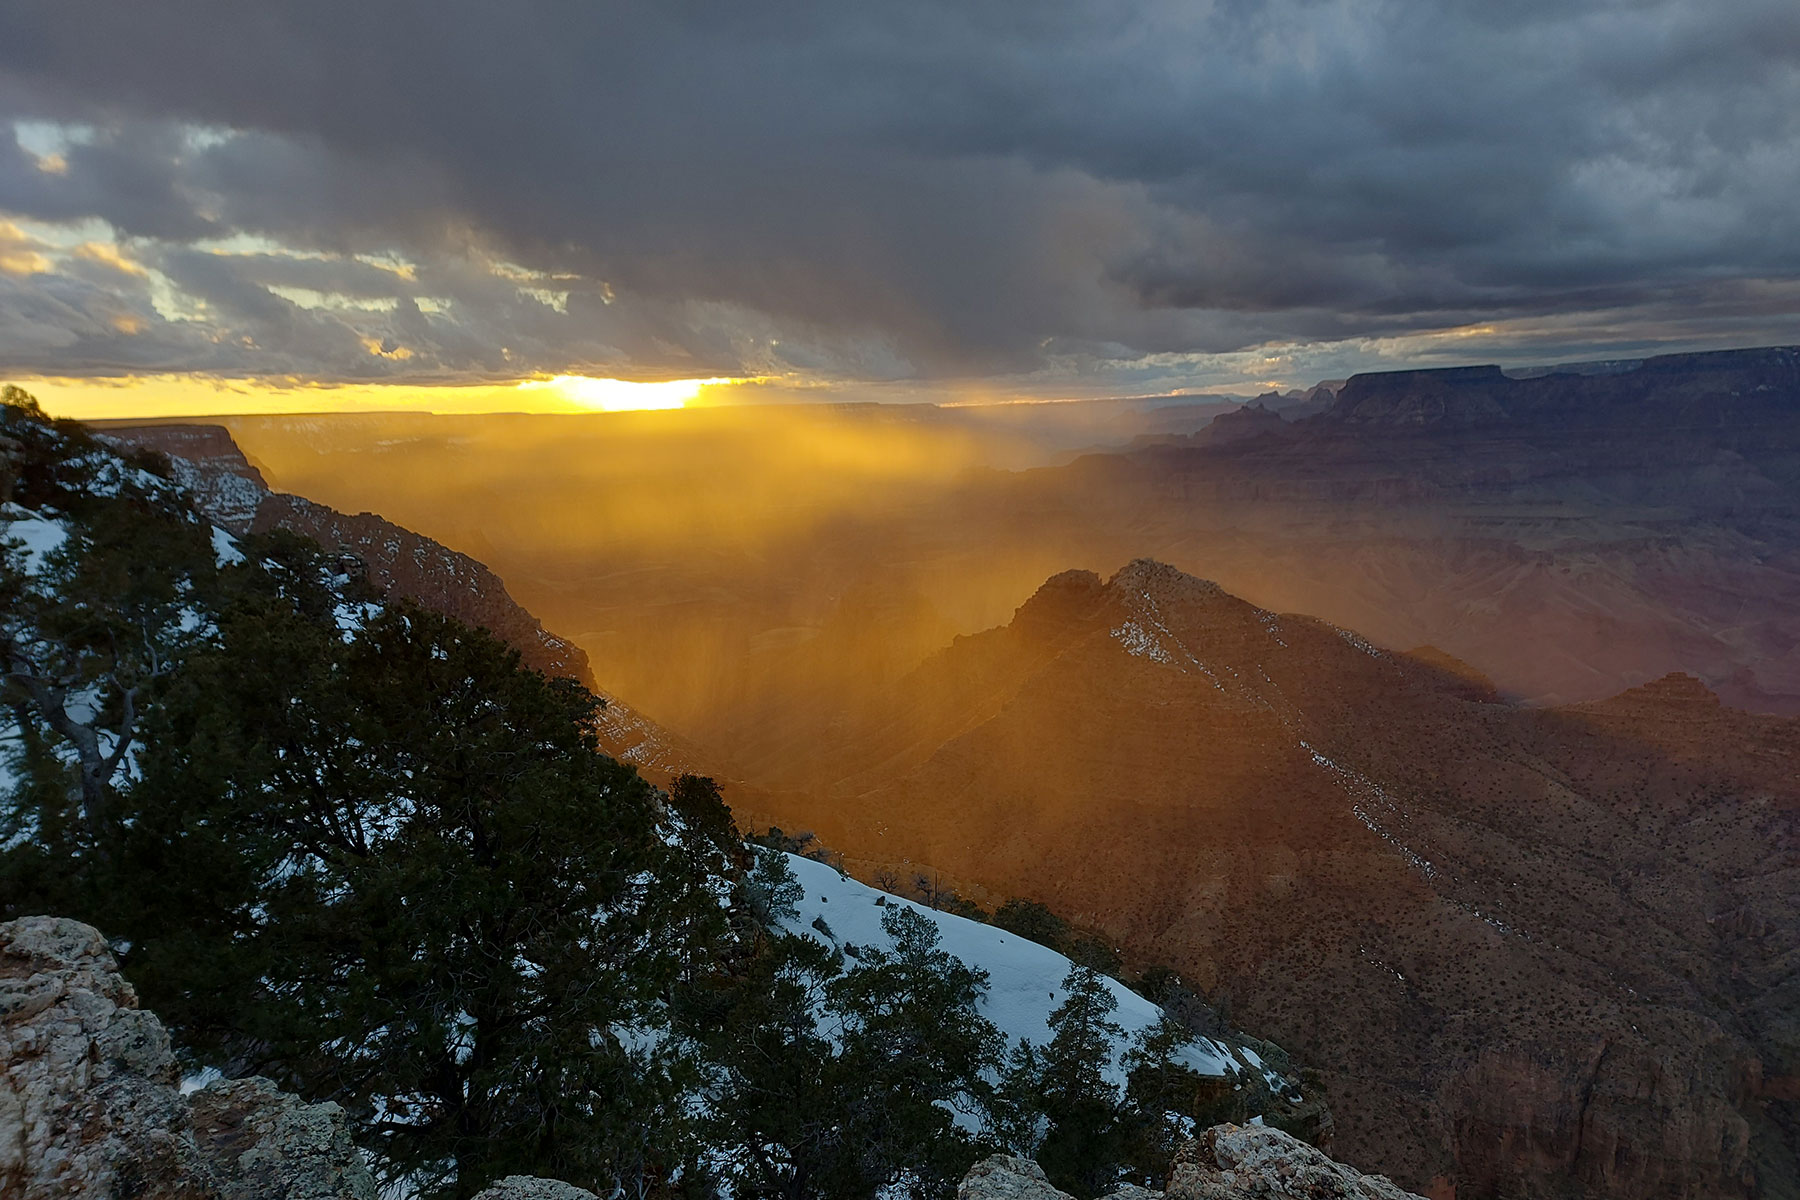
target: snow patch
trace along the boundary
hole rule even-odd
[[[13,503],[7,503],[0,511],[6,522],[0,526],[0,539],[20,543],[17,549],[23,574],[33,577],[44,575],[46,559],[62,548],[69,539],[70,531],[66,520],[44,516]]]
[[[1162,645],[1135,622],[1129,621],[1111,631],[1111,636],[1120,643],[1127,653],[1134,656],[1147,658],[1158,663],[1172,666],[1176,665],[1175,660]]]
[[[821,863],[789,854],[789,864],[805,895],[797,904],[798,916],[782,923],[788,932],[803,935],[832,948],[852,945],[891,949],[892,942],[881,925],[882,916],[892,907],[908,907],[937,925],[941,949],[968,965],[988,972],[988,990],[978,1009],[999,1028],[1011,1045],[1023,1038],[1041,1047],[1050,1041],[1049,1015],[1068,998],[1061,985],[1073,964],[1062,954],[999,928],[931,909],[862,884]],[[1123,1056],[1140,1034],[1161,1023],[1162,1009],[1116,981],[1101,979],[1119,1005],[1112,1018],[1125,1033],[1115,1046],[1109,1077],[1114,1084],[1125,1084]],[[1201,1074],[1219,1077],[1245,1068],[1229,1047],[1210,1038],[1197,1038],[1177,1053],[1177,1059]],[[831,931],[829,937],[813,925],[821,919]]]
[[[212,529],[211,540],[217,567],[222,568],[241,564],[246,561],[246,557],[238,547],[237,540],[231,534],[215,525]]]

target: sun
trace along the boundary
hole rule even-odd
[[[734,382],[725,378],[695,379],[643,382],[575,375],[561,375],[545,380],[529,380],[518,385],[521,390],[553,390],[575,406],[596,411],[664,410],[682,408],[697,397],[704,388]]]

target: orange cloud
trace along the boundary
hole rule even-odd
[[[78,245],[73,253],[79,258],[111,268],[125,274],[138,277],[147,275],[146,268],[125,256],[115,244],[89,241]]]

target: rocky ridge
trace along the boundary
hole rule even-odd
[[[201,516],[232,537],[279,530],[299,534],[336,553],[343,582],[365,582],[381,592],[489,630],[519,651],[525,663],[547,674],[576,679],[606,701],[594,724],[602,749],[661,783],[686,772],[731,778],[717,759],[597,684],[585,653],[574,643],[548,632],[537,618],[515,600],[502,580],[482,562],[371,513],[347,514],[304,498],[270,489],[259,467],[242,452],[227,429],[218,425],[99,423],[91,430],[102,444],[122,455],[146,450],[162,456],[167,465],[157,467]],[[14,468],[6,446],[0,443],[0,496],[9,495]]]
[[[575,678],[591,688],[596,685],[585,653],[577,646],[548,632],[532,614],[514,600],[503,581],[481,562],[370,513],[346,514],[298,496],[273,491],[222,426],[177,424],[135,425],[104,424],[98,428],[103,439],[116,446],[154,450],[169,457],[175,477],[204,517],[234,535],[280,529],[311,537],[325,548],[354,558],[371,583],[387,593],[489,630],[519,650],[528,664],[548,674]]]
[[[709,755],[598,685],[584,650],[552,632],[514,599],[501,578],[480,561],[371,513],[347,514],[302,497],[272,490],[223,426],[159,424],[140,426],[114,423],[101,425],[100,439],[116,447],[148,449],[168,456],[173,477],[203,516],[233,535],[281,530],[303,535],[342,555],[347,568],[388,594],[487,629],[520,651],[525,663],[547,674],[574,678],[606,699],[595,726],[604,750],[657,779],[691,772],[727,777]]]
[[[922,861],[988,897],[1026,896],[1103,930],[1141,961],[1171,964],[1242,1020],[1321,1069],[1338,1123],[1334,1148],[1432,1194],[1672,1197],[1791,1195],[1800,1124],[1786,1088],[1800,1061],[1792,956],[1799,952],[1800,722],[1735,711],[1693,678],[1674,677],[1600,703],[1544,711],[1513,704],[1444,653],[1397,654],[1323,621],[1265,610],[1161,563],[1138,561],[1106,580],[1086,571],[1055,575],[1007,626],[959,640],[892,691],[891,703],[806,763],[783,824],[804,822],[870,868]]]

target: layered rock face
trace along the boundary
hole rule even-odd
[[[1758,711],[1800,713],[1800,658],[1795,651],[1800,589],[1800,349],[1777,349],[1674,356],[1517,378],[1490,367],[1366,374],[1348,380],[1327,411],[1300,421],[1237,421],[1242,437],[1200,436],[1122,458],[1090,460],[1066,472],[1065,495],[1135,535],[1138,550],[1200,569],[1267,607],[1312,612],[1397,648],[1433,644],[1477,665],[1511,693],[1551,703],[1592,700],[1680,669],[1698,675],[1729,702]]]
[[[1734,711],[1692,677],[1672,677],[1601,703],[1546,710],[1505,702],[1479,674],[1441,654],[1399,655],[1315,619],[1271,612],[1160,563],[1138,561],[1106,580],[1082,571],[1054,576],[1006,627],[960,640],[892,691],[887,705],[808,761],[782,823],[807,825],[869,869],[925,862],[989,900],[1022,895],[1109,933],[1139,962],[1173,965],[1234,1018],[1322,1070],[1337,1126],[1333,1150],[1439,1196],[1721,1197],[1792,1194],[1800,1127],[1786,1084],[1800,1062],[1800,992],[1790,966],[1800,951],[1800,722]]]
[[[1227,1125],[1212,1127],[1179,1148],[1164,1192],[1128,1185],[1108,1195],[1105,1200],[1271,1200],[1419,1200],[1381,1175],[1364,1175],[1282,1132],[1268,1127]],[[1071,1200],[1066,1194],[1053,1187],[1035,1162],[1010,1155],[995,1155],[975,1165],[959,1185],[958,1200]]]
[[[0,1194],[24,1200],[131,1197],[135,1200],[376,1200],[374,1182],[349,1138],[342,1111],[333,1104],[307,1105],[260,1079],[216,1083],[184,1098],[167,1033],[154,1015],[141,1009],[97,930],[67,919],[35,917],[0,925]]]

